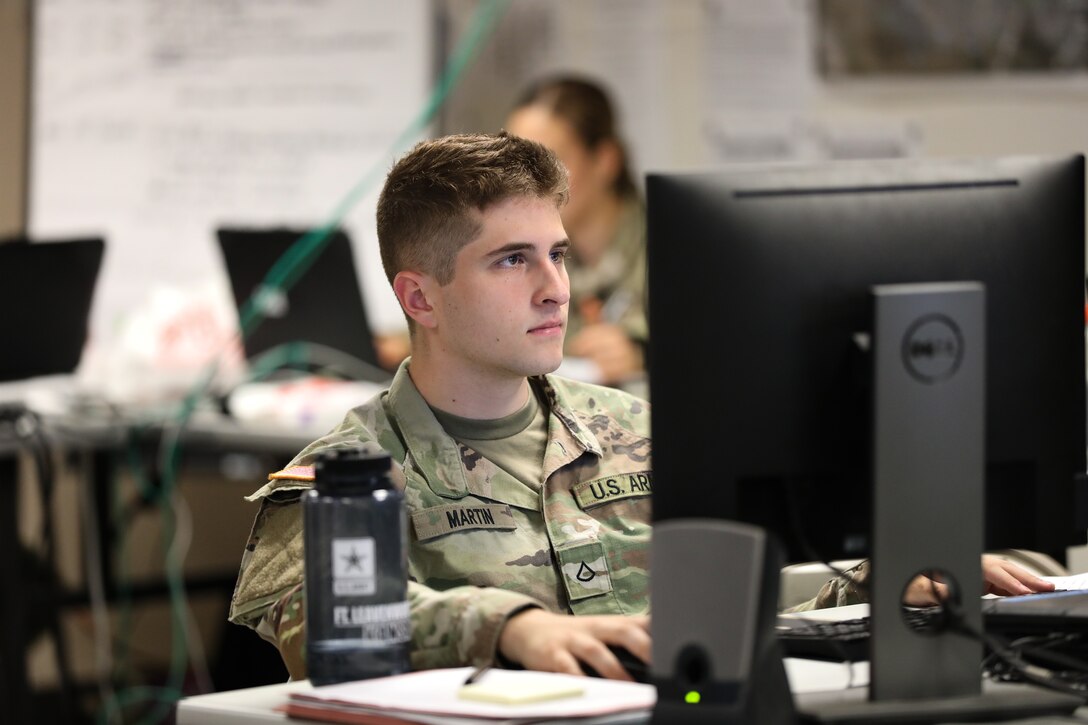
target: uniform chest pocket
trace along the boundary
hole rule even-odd
[[[425,541],[456,532],[474,530],[516,530],[517,526],[509,504],[466,503],[435,506],[412,512],[410,518],[418,541]]]

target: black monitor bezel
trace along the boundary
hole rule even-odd
[[[784,538],[789,560],[849,558],[868,554],[868,429],[867,360],[863,351],[848,352],[845,338],[867,328],[868,289],[872,284],[977,280],[987,285],[987,548],[1030,548],[1064,560],[1066,546],[1084,542],[1084,531],[1076,529],[1074,476],[1085,470],[1084,259],[1084,158],[1075,156],[986,159],[922,159],[740,167],[708,173],[649,174],[647,180],[650,325],[649,360],[655,455],[655,519],[715,516],[761,524]],[[1044,468],[1050,484],[1023,489],[1022,474],[1032,466]],[[820,352],[830,334],[841,353],[832,363]],[[811,465],[834,445],[843,452],[817,465]],[[1025,364],[1029,348],[1042,358],[1038,365]],[[818,417],[813,411],[834,410],[838,418]],[[798,521],[809,533],[797,538]]]

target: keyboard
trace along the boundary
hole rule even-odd
[[[782,648],[783,656],[834,661],[854,661],[867,660],[869,656],[869,618],[835,621],[798,622],[787,625],[780,624],[775,628]]]
[[[860,661],[869,659],[870,618],[866,617],[834,621],[822,621],[799,619],[779,619],[776,630],[784,656],[835,661]],[[938,608],[906,610],[904,616],[910,626],[916,629],[925,629],[939,626],[943,620],[944,612]]]

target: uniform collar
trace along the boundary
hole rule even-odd
[[[396,421],[407,452],[406,469],[413,465],[421,473],[433,491],[440,496],[459,498],[474,490],[480,490],[479,481],[470,486],[470,479],[480,475],[478,467],[470,471],[462,457],[461,446],[443,430],[409,375],[410,357],[400,365],[390,386],[386,403],[391,412],[388,419]],[[544,464],[545,479],[559,468],[573,461],[586,452],[601,456],[601,447],[596,437],[573,413],[562,390],[556,386],[552,375],[532,377],[529,381],[542,391],[549,408],[548,440]]]

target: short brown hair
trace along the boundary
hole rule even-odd
[[[398,272],[409,268],[432,275],[442,286],[452,280],[456,254],[480,232],[480,214],[490,206],[518,196],[554,200],[558,209],[566,202],[568,194],[567,171],[555,154],[541,144],[503,133],[496,134],[475,134],[453,135],[419,143],[394,165],[388,175],[377,205],[377,231],[383,267],[391,284]]]

